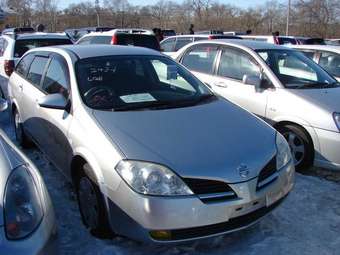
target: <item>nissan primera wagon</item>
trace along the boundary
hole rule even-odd
[[[250,226],[281,203],[293,187],[294,175],[294,166],[288,145],[284,138],[268,125],[239,107],[216,96],[187,70],[169,58],[153,50],[137,47],[96,45],[95,47],[78,45],[36,49],[29,52],[22,58],[10,80],[12,109],[17,138],[26,147],[32,139],[58,168],[74,183],[84,224],[97,236],[115,233],[141,241],[170,242],[189,240],[226,233]]]
[[[297,51],[282,46],[259,42],[243,40],[215,40],[195,43],[182,48],[174,57],[193,72],[199,78],[210,85],[214,91],[225,98],[262,118],[275,127],[287,140],[291,149],[294,162],[297,170],[306,170],[313,164],[317,166],[340,170],[340,100],[340,84],[330,75],[310,59]]]

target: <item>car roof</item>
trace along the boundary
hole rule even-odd
[[[131,46],[113,45],[95,44],[90,45],[64,45],[60,46],[48,47],[49,50],[53,51],[53,49],[61,49],[70,52],[70,51],[74,54],[80,59],[95,57],[107,56],[118,55],[145,55],[164,56],[160,52],[150,49],[142,47]],[[39,48],[38,49],[39,52]]]
[[[37,32],[33,33],[29,33],[17,34],[17,36],[15,40],[26,39],[69,39],[69,37],[64,33],[48,33]],[[9,34],[5,34],[2,36],[6,36],[14,40],[14,38]]]
[[[107,31],[91,32],[86,34],[82,37],[91,36],[112,36],[116,34],[125,34],[142,35],[149,35],[154,36],[154,34],[151,30],[143,29],[135,28],[137,29],[131,28],[121,28],[119,29],[114,29]]]
[[[243,40],[235,39],[215,39],[217,40],[201,41],[197,43],[199,43],[203,42],[208,43],[206,42],[213,43],[217,43],[221,44],[232,45],[241,46],[249,48],[253,50],[261,50],[280,49],[289,49],[289,48],[279,45],[267,43],[268,42],[261,42],[252,40],[248,40],[244,39]]]
[[[340,46],[332,45],[291,45],[290,47],[297,49],[303,49],[320,50],[331,51],[335,52],[340,53]]]

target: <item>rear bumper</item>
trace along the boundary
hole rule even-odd
[[[315,131],[317,135],[319,141],[320,147],[320,151],[316,152],[315,163],[316,166],[336,170],[340,170],[340,133],[321,129],[315,128]]]
[[[230,185],[237,194],[239,198],[228,201],[212,203],[203,203],[197,196],[193,196],[182,198],[170,198],[145,196],[135,193],[123,182],[122,182],[117,190],[109,194],[109,209],[110,221],[113,229],[119,234],[138,240],[146,242],[157,242],[166,243],[187,241],[219,235],[231,232],[245,228],[255,223],[264,216],[278,206],[291,190],[294,184],[294,165],[291,163],[278,172],[274,181],[260,190],[256,191],[257,183],[257,178],[247,182]],[[150,231],[166,231],[171,232],[171,238],[165,239],[158,239],[150,235]]]

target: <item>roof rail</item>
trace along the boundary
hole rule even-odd
[[[2,31],[2,35],[8,35],[13,37],[16,38],[18,34],[27,33],[33,33],[36,31],[31,27],[16,27],[14,28],[9,28],[5,29]]]

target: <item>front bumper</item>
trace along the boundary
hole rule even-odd
[[[315,165],[321,167],[327,168],[329,169],[340,170],[340,133],[316,128],[315,127],[315,131],[317,135],[319,141],[320,147],[320,152],[316,151],[315,161]]]
[[[292,162],[276,173],[274,181],[263,188],[257,191],[258,178],[246,182],[228,185],[236,192],[238,198],[225,202],[203,203],[197,196],[183,197],[168,197],[146,196],[138,194],[133,191],[122,181],[118,189],[114,191],[108,189],[109,212],[111,225],[116,233],[138,240],[146,242],[173,242],[186,241],[229,233],[249,226],[253,224],[277,206],[292,189],[294,184],[294,167]],[[171,231],[171,238],[159,240],[151,237],[150,233],[156,231]]]

